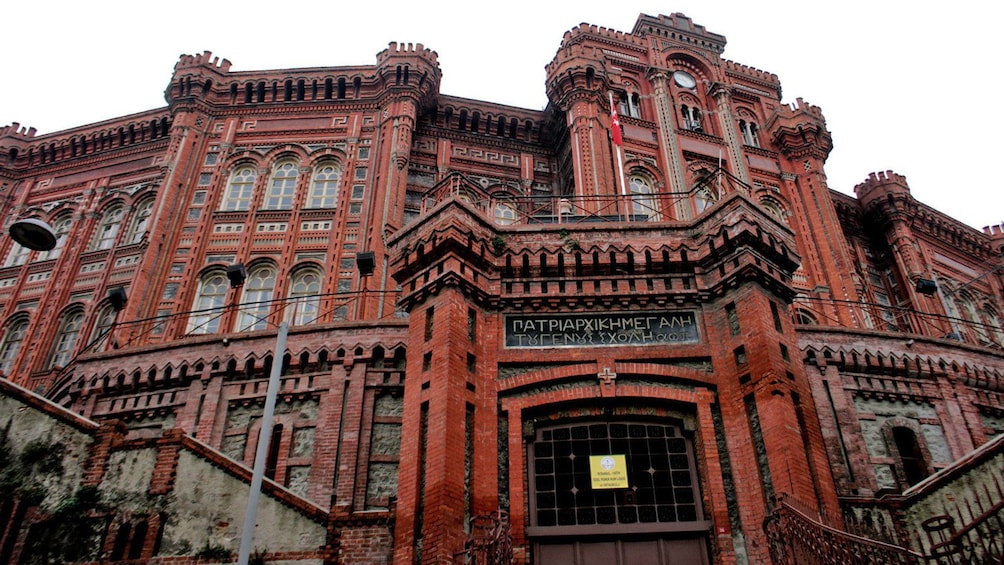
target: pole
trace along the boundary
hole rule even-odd
[[[264,469],[271,439],[275,406],[279,386],[288,330],[288,323],[284,320],[280,325],[277,335],[273,361],[267,390],[266,399],[259,436],[252,479],[242,535],[238,561],[238,565],[247,565],[249,560],[251,545],[256,525],[257,507],[264,475]]]
[[[627,198],[626,188],[624,184],[623,159],[620,146],[616,143],[614,143],[616,158],[618,178],[618,186],[620,190],[620,197],[624,200],[625,212],[625,220],[630,219],[631,203]],[[609,102],[612,109],[614,103],[612,93],[612,91],[608,91]],[[612,123],[612,127],[620,127],[617,125]]]

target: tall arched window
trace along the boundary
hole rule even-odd
[[[891,429],[892,436],[902,467],[904,477],[908,486],[913,486],[931,474],[914,430],[907,427],[898,426]]]
[[[225,194],[220,205],[220,210],[227,211],[244,211],[249,209],[257,176],[256,169],[250,165],[244,165],[235,170],[232,174]]]
[[[653,196],[653,190],[651,182],[645,177],[641,175],[632,175],[629,180],[631,199],[631,214],[635,216],[642,216],[648,218],[654,218],[658,216],[658,211],[657,204]]]
[[[261,264],[252,268],[244,284],[244,293],[240,307],[240,314],[236,331],[249,331],[266,329],[268,324],[267,318],[269,313],[276,279],[276,270],[271,264]]]
[[[338,190],[342,172],[340,164],[332,162],[327,162],[319,165],[315,168],[314,174],[307,203],[307,208],[335,208],[337,204]]]
[[[153,197],[144,201],[136,207],[127,238],[127,244],[133,244],[141,242],[145,234],[149,228],[149,222],[151,217],[154,202]]]
[[[744,120],[740,120],[739,125],[744,145],[755,147],[759,147],[758,134],[758,129],[755,123]]]
[[[203,275],[199,283],[199,288],[193,304],[193,312],[189,318],[187,333],[192,334],[208,334],[218,332],[220,325],[220,318],[222,314],[229,282],[224,271],[220,270],[212,270]]]
[[[618,101],[618,115],[636,118],[640,118],[640,96],[636,93],[629,93],[623,92],[619,94]]]
[[[37,261],[42,261],[50,259],[55,259],[59,257],[64,246],[72,224],[72,218],[71,214],[67,213],[60,216],[54,221],[52,226],[56,236],[56,246],[51,250],[38,253]]]
[[[49,369],[58,366],[65,367],[70,360],[84,320],[84,314],[82,309],[75,309],[65,313],[60,324],[58,333],[54,342],[49,364]]]
[[[968,325],[971,331],[971,335],[979,342],[986,342],[990,339],[984,327],[983,327],[975,305],[973,300],[967,293],[963,292],[958,295],[956,300],[963,317],[969,323]]]
[[[319,314],[321,283],[322,278],[320,272],[313,268],[304,268],[299,270],[294,274],[290,291],[290,297],[294,303],[295,313],[293,325],[304,325],[309,324],[317,320]]]
[[[983,317],[985,322],[988,326],[989,331],[992,335],[994,340],[997,345],[1004,345],[1004,332],[1002,328],[1000,319],[996,311],[988,305],[983,308]]]
[[[92,351],[101,351],[109,341],[110,331],[116,319],[116,311],[110,304],[106,304],[98,313],[92,333],[91,340],[94,345]]]
[[[4,262],[4,267],[18,266],[22,265],[26,262],[31,250],[16,243],[12,243],[11,247]]]
[[[25,316],[10,323],[5,331],[2,342],[0,342],[0,369],[5,375],[9,375],[10,370],[22,344],[29,325],[29,320]]]
[[[681,110],[683,122],[683,128],[690,131],[702,131],[701,120],[701,113],[698,107],[682,105]]]
[[[263,208],[270,210],[287,210],[293,207],[298,176],[298,168],[296,163],[292,161],[285,161],[276,165],[271,178],[268,193]]]
[[[92,250],[110,249],[114,246],[120,227],[123,214],[123,209],[121,205],[113,205],[104,212],[91,246]]]

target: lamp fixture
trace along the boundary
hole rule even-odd
[[[57,237],[51,226],[45,222],[36,218],[23,218],[12,223],[9,229],[9,234],[12,238],[16,242],[22,246],[37,251],[48,251],[55,248],[57,241]]]

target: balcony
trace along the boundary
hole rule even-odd
[[[906,307],[803,296],[799,296],[792,303],[792,313],[796,326],[811,327],[847,327],[921,336],[955,341],[973,346],[1000,350],[1004,341],[1004,331],[1000,326],[972,321],[967,319],[925,312]],[[848,316],[852,322],[850,326],[844,321]]]

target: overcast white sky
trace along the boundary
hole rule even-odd
[[[849,194],[870,172],[890,169],[907,177],[914,197],[976,228],[1004,222],[1004,181],[994,165],[1004,158],[1004,111],[999,107],[1004,3],[993,0],[960,0],[927,10],[921,2],[893,0],[791,1],[765,0],[627,0],[460,2],[381,0],[285,2],[186,0],[149,1],[7,1],[0,36],[0,126],[16,122],[49,133],[165,105],[163,94],[179,56],[208,50],[233,62],[233,71],[370,64],[389,41],[421,43],[438,52],[443,76],[442,93],[536,109],[545,107],[544,65],[552,59],[565,31],[583,22],[630,32],[639,14],[681,13],[728,39],[725,57],[779,75],[786,103],[800,98],[822,108],[835,145],[826,166],[830,187]]]

